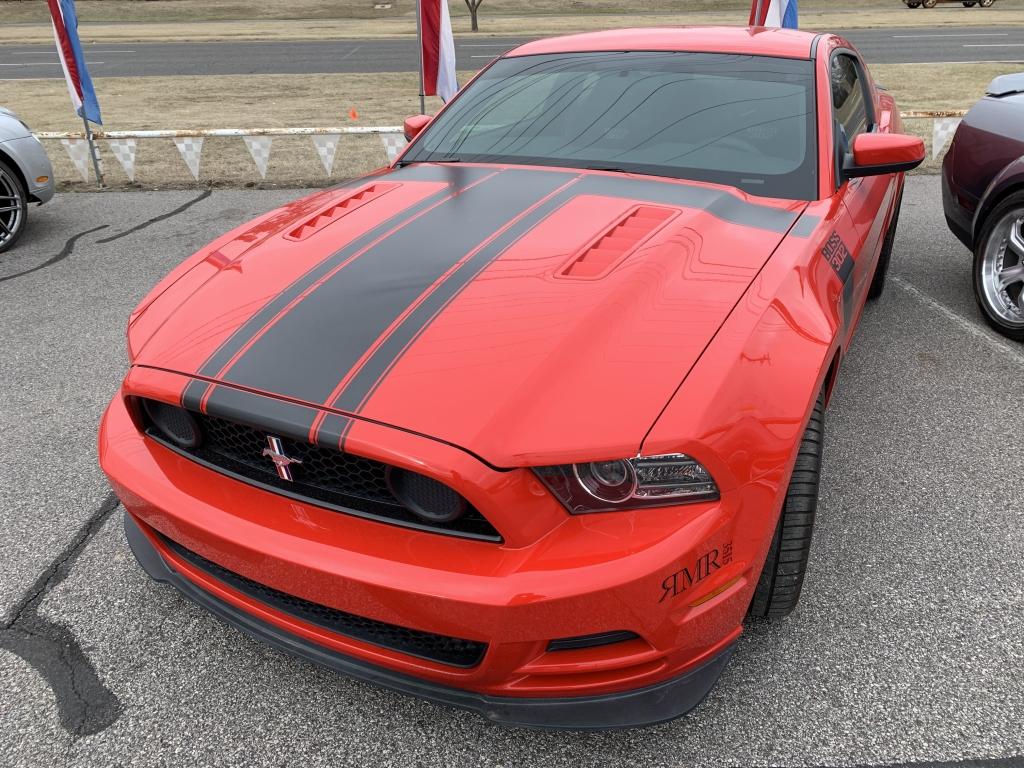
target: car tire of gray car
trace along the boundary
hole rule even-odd
[[[920,2],[906,2],[906,5],[910,8],[915,9],[913,8],[918,8],[922,5],[921,4]]]
[[[975,296],[986,322],[995,330],[1013,340],[1024,342],[1024,192],[1015,192],[1002,201],[987,216],[975,249],[973,273]]]
[[[824,429],[824,391],[818,398],[803,437],[778,524],[748,612],[750,618],[780,619],[791,613],[798,603],[808,563],[815,519],[818,503]]]
[[[886,233],[867,295],[867,300],[876,300],[881,297],[884,291],[886,278],[891,258],[899,217],[902,201],[902,191],[895,207],[890,225]]]
[[[27,193],[17,173],[4,161],[0,159],[0,253],[6,251],[15,244],[24,228],[27,218]]]

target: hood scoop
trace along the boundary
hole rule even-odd
[[[296,241],[305,240],[353,211],[395,189],[400,185],[396,183],[378,183],[363,188],[344,198],[331,204],[328,208],[320,211],[284,235],[285,239]]]
[[[572,257],[564,267],[556,273],[556,277],[593,280],[602,278],[638,249],[680,212],[675,209],[641,205],[630,209],[611,226]]]

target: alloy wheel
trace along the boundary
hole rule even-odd
[[[1003,323],[1014,328],[1024,328],[1024,209],[1012,209],[994,227],[985,246],[980,269],[980,280],[984,301],[992,313]]]
[[[0,166],[0,251],[17,236],[25,215],[25,207],[26,203],[22,195],[19,182],[4,167]]]

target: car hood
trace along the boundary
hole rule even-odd
[[[290,206],[211,246],[185,274],[176,276],[134,319],[130,340],[135,363],[189,374],[198,380],[185,394],[186,405],[208,408],[225,385],[383,423],[459,445],[499,467],[631,455],[774,249],[802,214],[805,203],[750,198],[731,188],[610,173],[512,167],[419,165],[390,171]]]

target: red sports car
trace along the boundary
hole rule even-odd
[[[921,140],[903,135],[893,99],[875,86],[857,52],[839,37],[776,29],[681,28],[616,31],[531,42],[494,61],[436,117],[408,120],[412,143],[392,168],[287,205],[221,237],[181,264],[133,311],[128,330],[130,369],[102,422],[99,459],[125,506],[128,541],[146,571],[251,635],[344,673],[509,723],[540,727],[597,728],[643,725],[673,718],[697,705],[718,678],[747,617],[782,617],[795,606],[804,576],[817,498],[824,408],[865,301],[881,292],[896,226],[903,176],[925,156]]]

